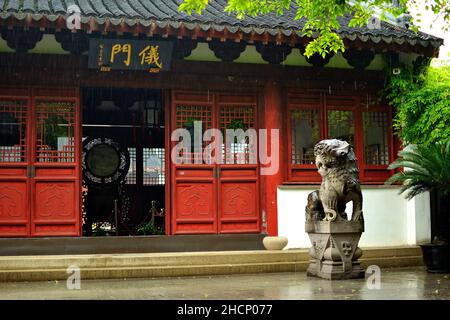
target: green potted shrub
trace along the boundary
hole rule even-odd
[[[165,233],[163,229],[157,226],[156,225],[153,219],[148,222],[143,223],[137,227],[137,230],[138,234],[143,235],[164,235]]]
[[[430,244],[421,245],[424,262],[429,272],[450,272],[450,248],[449,244],[450,232],[450,139],[446,142],[441,142],[419,145],[410,145],[399,153],[399,158],[390,165],[388,169],[393,169],[404,168],[404,170],[396,173],[391,178],[386,181],[387,184],[402,183],[400,193],[405,193],[406,199],[411,199],[417,195],[427,191],[432,192],[437,198],[434,215],[439,223],[444,224],[440,227],[436,236]]]

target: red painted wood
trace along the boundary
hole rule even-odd
[[[316,92],[303,92],[293,91],[288,93],[288,117],[289,121],[287,125],[288,139],[288,146],[292,146],[292,125],[290,121],[292,111],[297,109],[304,110],[316,109],[320,111],[320,139],[330,138],[328,131],[328,119],[327,115],[329,110],[333,110],[352,111],[354,121],[355,137],[354,145],[360,171],[360,179],[362,183],[373,184],[382,184],[393,172],[387,169],[387,165],[368,165],[364,163],[364,149],[363,126],[362,116],[363,112],[384,112],[388,114],[388,135],[389,161],[393,161],[394,145],[392,127],[392,111],[386,105],[368,104],[361,103],[370,96],[364,93],[354,93],[348,92],[337,94],[331,94],[318,91]],[[320,183],[321,179],[317,172],[315,165],[303,164],[292,164],[292,148],[289,147],[288,154],[288,183],[313,184]]]
[[[174,234],[190,234],[217,233],[216,204],[215,198],[217,191],[216,182],[214,178],[214,167],[202,164],[178,165],[171,161],[171,233]],[[183,127],[184,122],[191,118],[199,119],[206,122],[208,128],[213,127],[213,109],[214,105],[208,94],[200,94],[189,92],[178,92],[174,91],[172,94],[172,109],[171,126],[172,130]],[[172,141],[170,151],[177,144]]]
[[[171,184],[171,174],[172,170],[171,159],[171,153],[166,151],[165,154],[165,215],[165,235],[171,235],[171,227],[170,215],[172,202],[171,197],[171,192],[170,188]],[[165,116],[165,150],[171,150],[170,134],[172,114],[171,101],[171,95],[169,90],[163,90],[164,99],[163,104],[164,102],[163,108]]]
[[[31,236],[79,236],[81,219],[80,212],[80,180],[79,176],[80,158],[80,145],[81,139],[79,130],[80,116],[79,100],[77,90],[65,89],[60,90],[37,89],[33,91],[33,119],[35,124],[32,128],[32,155],[31,162],[35,169],[35,176],[31,178],[32,195],[31,200]],[[38,126],[43,126],[48,118],[56,115],[68,121],[69,139],[67,152],[53,152],[51,154],[39,152],[40,144],[45,145],[46,141],[41,140],[42,129]]]
[[[263,203],[266,216],[267,229],[265,230],[269,235],[276,236],[278,232],[277,195],[277,187],[285,180],[284,176],[286,159],[282,157],[285,153],[285,148],[283,132],[283,121],[282,98],[281,90],[279,84],[274,81],[268,81],[264,91],[264,117],[265,127],[268,131],[268,141],[272,140],[271,139],[270,129],[280,129],[280,142],[278,146],[280,158],[279,169],[277,173],[273,175],[268,175],[264,176],[264,199]],[[268,155],[273,154],[268,143]]]
[[[259,204],[259,175],[257,163],[251,164],[250,160],[244,164],[239,163],[219,165],[218,192],[218,205],[219,233],[259,233],[261,228]],[[225,130],[228,124],[233,120],[237,120],[242,121],[244,131],[249,128],[258,129],[257,118],[257,109],[256,96],[250,95],[219,95],[218,99],[219,103],[217,107],[219,128]],[[257,159],[257,153],[254,158]]]
[[[62,89],[36,88],[25,91],[23,96],[15,96],[15,99],[25,99],[27,103],[27,125],[25,142],[26,157],[18,163],[0,162],[0,236],[5,237],[19,236],[23,237],[46,236],[79,236],[81,232],[80,183],[81,176],[80,171],[80,112],[78,94],[78,89]],[[54,114],[68,117],[72,130],[68,140],[72,142],[72,147],[61,152],[49,150],[43,151],[42,133],[48,129],[43,127],[43,120]],[[6,99],[4,94],[18,89],[2,89],[0,95],[0,102]],[[57,105],[57,113],[51,111]],[[42,130],[37,130],[40,125]]]
[[[171,234],[235,233],[249,233],[260,232],[259,193],[258,168],[257,164],[175,164],[171,162],[170,196],[171,206],[170,212],[171,220]],[[244,111],[252,110],[252,125],[256,127],[256,97],[249,95],[184,92],[180,91],[172,91],[171,128],[175,129],[183,126],[185,120],[191,118],[206,121],[207,125],[203,129],[224,127],[223,121],[228,121],[241,118]],[[170,144],[173,148],[176,143],[172,142]]]
[[[27,169],[29,165],[30,153],[27,147],[29,137],[30,125],[30,113],[31,109],[30,104],[29,93],[27,89],[14,89],[0,88],[0,112],[6,112],[14,114],[14,118],[16,122],[25,127],[25,136],[21,137],[20,144],[11,152],[0,150],[0,237],[25,237],[29,235],[30,224],[29,213],[29,207],[30,183],[27,177]]]

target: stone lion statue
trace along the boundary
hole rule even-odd
[[[345,212],[346,204],[352,200],[353,204],[352,221],[363,221],[362,204],[362,195],[359,182],[359,171],[357,166],[355,154],[351,145],[344,141],[336,139],[330,139],[328,140],[323,140],[316,144],[314,150],[315,160],[318,171],[322,178],[322,183],[319,190],[314,191],[308,195],[308,203],[306,207],[306,220],[311,221],[326,220],[324,221],[348,220],[347,215]]]

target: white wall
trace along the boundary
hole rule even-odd
[[[430,217],[429,194],[423,194],[410,201],[405,200],[402,195],[398,195],[399,187],[387,186],[362,186],[363,196],[363,210],[365,221],[365,231],[361,238],[360,247],[369,247],[412,245],[430,242]],[[305,210],[308,194],[319,186],[279,186],[278,191],[278,235],[288,237],[288,248],[305,248],[310,247],[310,241],[304,230]],[[346,211],[351,213],[351,204]]]

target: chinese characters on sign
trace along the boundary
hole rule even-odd
[[[121,70],[147,70],[148,72],[157,73],[161,71],[165,71],[170,69],[173,46],[173,42],[167,41],[124,40],[103,39],[91,39],[89,53],[89,68],[98,69],[102,71]]]

